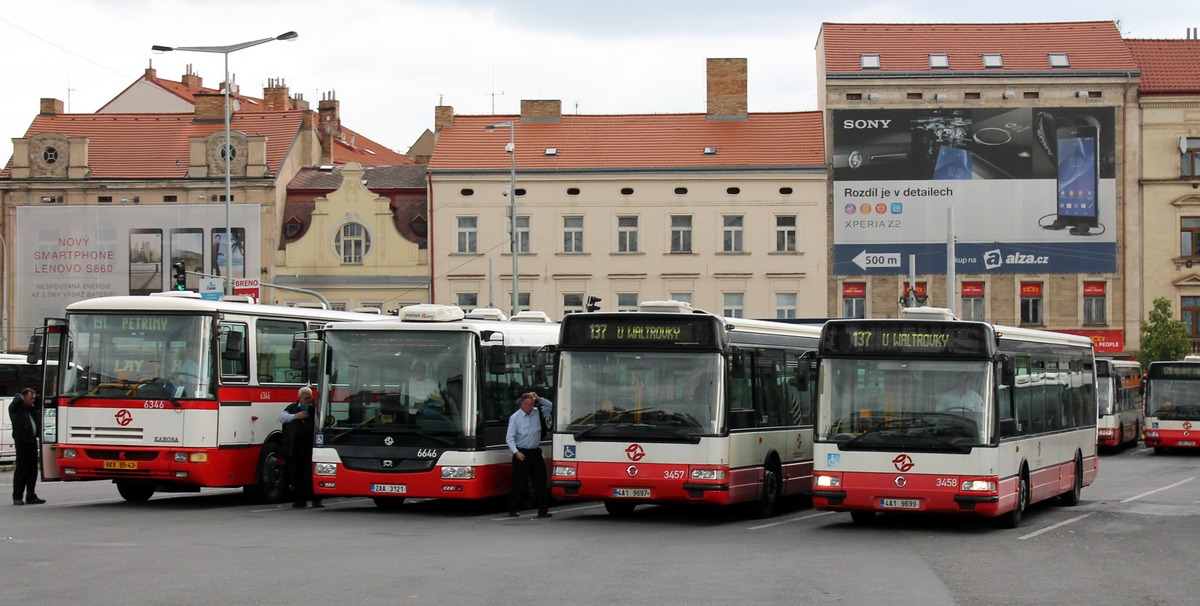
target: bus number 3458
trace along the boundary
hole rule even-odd
[[[936,478],[936,487],[949,487],[953,488],[957,487],[958,483],[958,478]]]

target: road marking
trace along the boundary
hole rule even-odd
[[[1047,527],[1023,536],[1017,538],[1021,540],[1032,538],[1055,529],[1059,528],[1068,524],[1076,522],[1092,515],[1091,514],[1083,514]]]
[[[773,527],[793,522],[800,521],[833,514],[838,512],[830,511],[825,511],[823,512],[818,512],[781,521],[751,527],[747,529],[752,531],[767,528]]]
[[[1137,500],[1155,493],[1173,488],[1194,480],[1196,477],[1191,477],[1176,483],[1153,490],[1122,500],[1120,503],[1126,503]]]

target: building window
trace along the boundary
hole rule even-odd
[[[457,305],[461,308],[468,311],[477,307],[478,305],[478,297],[477,293],[457,293]]]
[[[671,253],[690,253],[692,250],[692,217],[689,215],[673,215],[671,218]]]
[[[722,314],[725,317],[738,318],[744,318],[744,293],[740,292],[727,292],[722,294]]]
[[[628,312],[637,311],[638,301],[638,293],[617,293],[617,307],[616,311],[623,312]]]
[[[1084,282],[1083,287],[1083,311],[1084,317],[1082,322],[1086,325],[1107,325],[1106,300],[1106,282]]]
[[[1180,232],[1181,246],[1181,256],[1186,257],[1200,257],[1200,217],[1183,217],[1181,220]]]
[[[793,319],[797,317],[797,305],[798,297],[797,293],[776,293],[776,319]]]
[[[775,250],[778,252],[796,252],[796,216],[792,215],[777,216],[775,230],[776,239]]]
[[[564,229],[563,236],[564,240],[563,253],[583,253],[583,216],[570,216],[564,218]]]
[[[1021,282],[1021,312],[1020,323],[1024,325],[1043,325],[1043,284],[1040,282]]]
[[[638,217],[618,217],[618,236],[617,251],[623,253],[634,253],[638,252]]]
[[[516,219],[516,224],[517,252],[520,254],[529,254],[530,250],[530,216],[518,216]]]
[[[1185,297],[1181,298],[1180,310],[1181,314],[1181,319],[1187,330],[1188,337],[1192,339],[1196,339],[1200,338],[1200,297]]]
[[[225,202],[227,198],[225,194],[220,194],[213,197],[218,202]],[[232,194],[228,196],[228,201],[232,203],[236,201],[236,195]]]
[[[962,320],[977,321],[985,321],[985,286],[983,282],[963,282],[961,286],[961,307],[960,316]]]
[[[931,69],[945,69],[949,68],[949,62],[948,55],[944,54],[929,54],[929,64]]]
[[[477,217],[457,217],[457,245],[456,252],[463,253],[473,254],[477,252]]]
[[[669,294],[669,299],[677,301],[692,304],[693,300],[693,295],[689,292],[675,292]]]
[[[1066,53],[1049,53],[1048,56],[1049,66],[1052,68],[1066,68],[1070,67],[1068,56]]]
[[[162,201],[165,203],[172,203],[177,201],[177,196],[173,195],[164,195]]]
[[[862,319],[866,317],[865,307],[866,303],[866,284],[861,282],[844,283],[842,289],[842,299],[843,303],[842,316],[846,318]]]
[[[1002,55],[998,54],[983,54],[983,66],[990,69],[1003,67],[1003,62]]]
[[[1185,177],[1200,177],[1200,138],[1187,137],[1183,145],[1182,158],[1181,175]]]
[[[723,252],[744,252],[743,238],[744,234],[743,229],[744,217],[740,215],[734,215],[730,216],[723,216]]]
[[[342,258],[343,264],[361,264],[364,256],[370,251],[370,237],[365,227],[359,223],[352,222],[343,225],[335,237],[335,248]]]
[[[861,69],[880,69],[881,65],[880,56],[877,54],[861,54]]]
[[[530,293],[526,292],[518,292],[517,301],[518,299],[518,311],[525,311],[530,310]],[[506,301],[511,301],[511,292],[508,292]]]
[[[113,199],[112,196],[98,196],[97,201],[99,203],[111,203]]]
[[[584,295],[579,293],[570,293],[568,294],[563,294],[563,315],[574,313],[582,313],[584,309],[583,303]]]

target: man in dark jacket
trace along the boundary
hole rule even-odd
[[[323,507],[321,500],[313,495],[312,462],[315,404],[311,387],[305,386],[298,389],[298,400],[279,413],[278,420],[283,424],[283,438],[282,453],[286,462],[286,467],[294,495],[293,508],[304,508],[310,499],[314,508]]]
[[[39,425],[36,418],[35,391],[31,388],[24,388],[14,399],[8,409],[16,451],[16,458],[13,479],[13,505],[42,504],[46,502],[35,494],[35,486],[38,474],[38,439]]]

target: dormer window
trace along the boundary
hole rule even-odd
[[[881,65],[879,54],[861,54],[861,69],[880,69]]]
[[[1067,53],[1049,53],[1048,56],[1049,64],[1051,68],[1066,68],[1070,67]]]
[[[990,69],[1001,68],[1003,67],[1003,62],[1002,55],[998,54],[985,54],[982,56],[983,60],[983,66]]]
[[[949,69],[949,62],[948,55],[944,54],[929,54],[929,64],[931,69]]]

